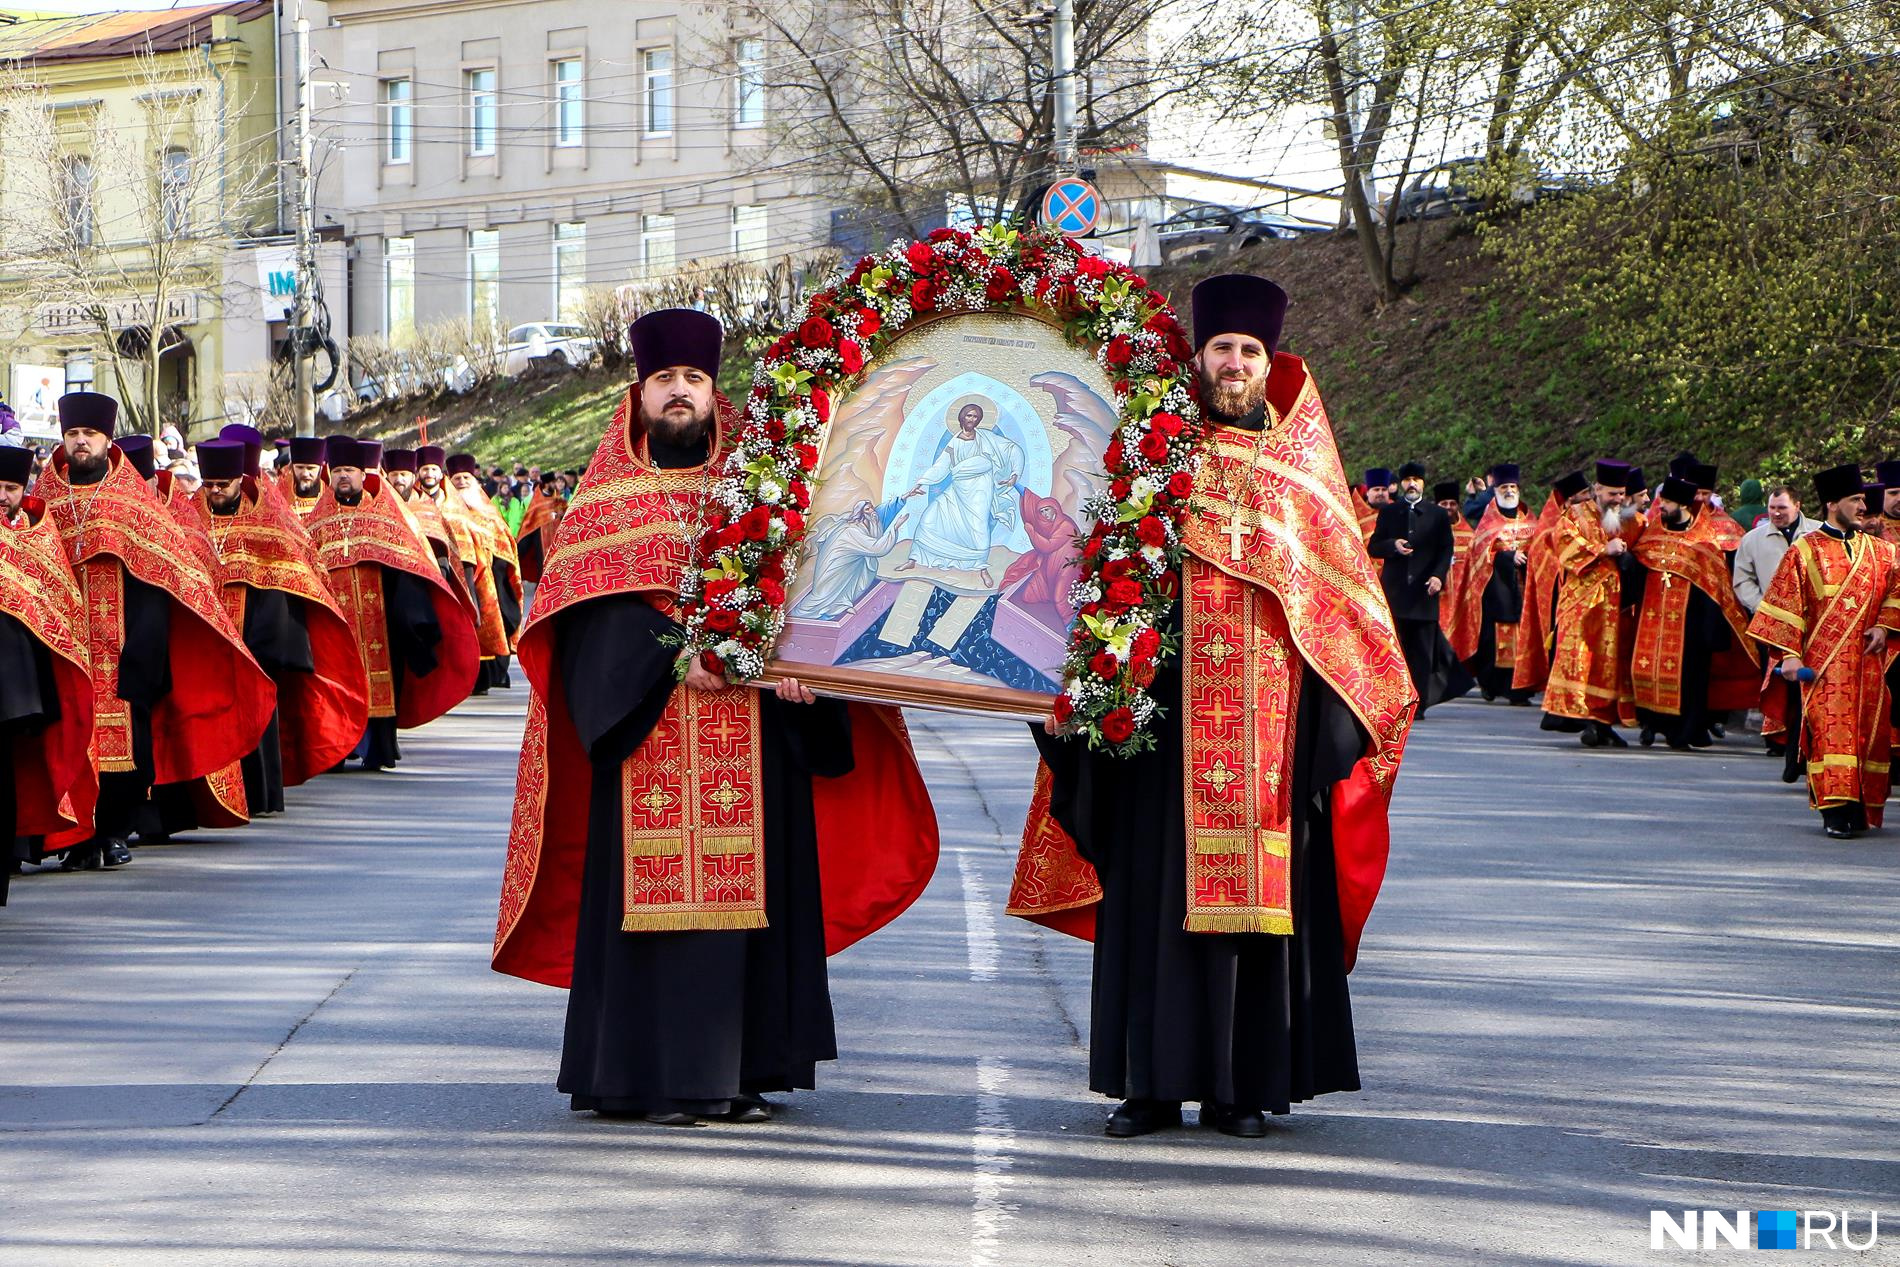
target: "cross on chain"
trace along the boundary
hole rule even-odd
[[[1242,546],[1244,541],[1252,536],[1256,530],[1251,525],[1243,524],[1237,512],[1229,521],[1227,526],[1221,530],[1221,535],[1227,536],[1229,544],[1228,554],[1230,562],[1239,562],[1242,558]]]

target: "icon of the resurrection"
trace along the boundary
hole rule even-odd
[[[950,315],[910,329],[890,344],[849,396],[838,403],[824,441],[805,540],[773,666],[837,693],[907,703],[1040,715],[1055,691],[1075,610],[1070,598],[1078,535],[1089,520],[1083,504],[1104,485],[1103,455],[1119,422],[1107,376],[1086,349],[1071,345],[1060,328],[1033,317],[993,313]]]

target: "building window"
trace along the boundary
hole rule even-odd
[[[170,147],[161,154],[159,176],[163,224],[166,235],[175,237],[188,234],[190,229],[191,158],[189,151],[180,147]]]
[[[653,279],[671,275],[675,270],[674,217],[669,214],[648,214],[641,217],[641,259],[644,277]]]
[[[382,90],[384,114],[384,131],[386,139],[385,162],[392,164],[403,164],[411,162],[413,142],[413,85],[411,79],[405,77],[383,81]]]
[[[468,315],[471,326],[477,333],[496,330],[500,324],[500,259],[498,230],[469,230],[468,242],[469,304]]]
[[[404,347],[412,341],[415,331],[414,293],[415,289],[415,245],[413,237],[385,238],[384,245],[383,301],[384,317],[383,326],[385,337],[393,344]]]
[[[583,308],[586,279],[586,225],[578,222],[555,225],[554,233],[555,314],[559,320],[570,322],[579,320]]]
[[[755,38],[738,40],[735,45],[734,110],[734,127],[761,127],[765,120],[764,40]]]
[[[646,105],[645,132],[650,135],[669,134],[673,129],[674,86],[673,55],[672,49],[649,49],[643,54],[645,99]]]
[[[762,262],[766,259],[767,241],[767,213],[764,205],[733,206],[731,213],[731,250],[734,257],[742,261]]]
[[[492,68],[465,72],[465,81],[468,106],[468,153],[472,156],[487,156],[495,154],[498,119],[496,83],[497,71]]]
[[[93,243],[96,228],[93,201],[94,178],[92,160],[85,155],[69,155],[64,158],[61,169],[63,228],[75,245],[89,248]]]
[[[555,94],[555,144],[566,148],[583,145],[584,129],[584,88],[581,58],[567,58],[553,62]]]

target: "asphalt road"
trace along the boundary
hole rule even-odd
[[[943,864],[922,902],[888,930],[831,961],[842,1058],[766,1126],[671,1129],[573,1116],[553,1090],[564,995],[487,970],[520,718],[520,695],[472,702],[406,741],[400,773],[327,777],[291,793],[291,813],[236,835],[145,850],[120,873],[24,876],[0,917],[0,1264],[348,1265],[641,1263],[774,1265],[1648,1263],[1745,1261],[1743,1250],[1650,1251],[1650,1210],[1821,1208],[1884,1212],[1882,1245],[1860,1261],[1900,1261],[1900,832],[1830,843],[1798,792],[1741,738],[1706,753],[1592,752],[1536,730],[1534,711],[1461,701],[1419,727],[1397,791],[1393,865],[1353,980],[1365,1091],[1303,1107],[1253,1143],[1191,1127],[1131,1142],[1101,1136],[1107,1101],[1086,1092],[1087,949],[1002,914],[1033,752],[1021,726],[913,713],[914,732],[944,830]]]

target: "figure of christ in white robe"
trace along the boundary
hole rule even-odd
[[[825,619],[844,613],[876,583],[878,561],[893,549],[908,515],[899,515],[880,535],[876,509],[868,502],[860,502],[849,516],[828,526],[813,536],[812,583],[808,591],[792,605],[792,614],[803,617]]]
[[[907,562],[899,570],[922,566],[955,571],[978,571],[984,586],[993,584],[988,568],[989,552],[996,541],[1010,535],[1016,526],[1016,499],[1011,490],[1022,472],[1022,449],[998,431],[980,429],[984,408],[973,402],[963,404],[958,411],[958,430],[906,498],[928,493]]]

